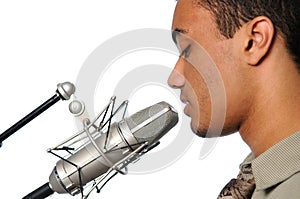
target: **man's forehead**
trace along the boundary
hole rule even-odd
[[[192,5],[195,7],[199,7],[203,5],[202,2],[203,4],[203,0],[176,0],[177,4],[179,2],[191,2],[191,6]]]
[[[200,5],[201,0],[179,0],[176,6],[173,18],[173,24],[172,28],[173,30],[176,28],[183,29],[186,27],[182,27],[180,26],[192,23],[204,17],[208,10],[201,6]]]
[[[179,0],[176,7],[174,14],[172,28],[173,31],[179,32],[184,34],[188,33],[188,29],[187,27],[193,19],[194,15],[194,11],[191,5],[192,0]]]

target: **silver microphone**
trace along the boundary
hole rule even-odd
[[[98,189],[97,185],[112,172],[119,173],[126,174],[127,170],[126,166],[136,160],[141,156],[156,146],[158,140],[177,124],[178,120],[178,115],[176,111],[172,106],[165,102],[161,102],[144,109],[130,116],[112,124],[108,124],[107,132],[104,133],[103,122],[99,124],[100,128],[93,122],[85,121],[84,127],[85,137],[88,141],[73,154],[66,158],[60,157],[62,159],[58,161],[49,178],[49,182],[39,188],[26,196],[22,199],[39,198],[45,198],[55,192],[60,193],[67,193],[74,195],[81,193],[82,198],[87,198],[90,193],[94,188]],[[83,194],[83,186],[94,180],[95,181],[92,190],[86,195]],[[80,134],[82,143],[83,131],[71,138],[72,139]],[[69,151],[72,147],[62,147]],[[100,133],[94,134],[99,131]]]

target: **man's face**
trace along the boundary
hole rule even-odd
[[[235,44],[238,42],[238,38],[226,39],[221,36],[217,28],[213,17],[209,12],[198,5],[192,0],[179,0],[174,15],[172,29],[177,45],[179,46],[181,55],[178,60],[173,71],[170,76],[168,82],[170,86],[181,90],[181,101],[186,104],[184,111],[185,114],[191,117],[191,126],[193,131],[202,137],[206,136],[211,137],[229,134],[237,131],[243,118],[242,114],[245,107],[245,97],[243,89],[242,72],[239,62],[238,55],[238,48]],[[220,100],[222,92],[212,95],[212,90],[216,90],[213,88],[220,85],[217,79],[209,75],[209,79],[205,70],[212,71],[214,66],[217,70],[218,74],[222,81],[223,88],[225,95],[225,109],[216,111],[225,112],[226,116],[224,125],[221,132],[212,131],[207,134],[207,129],[215,129],[210,126],[212,118],[212,110],[217,107],[211,102]],[[202,48],[207,52],[206,57],[199,47]],[[213,61],[211,65],[209,59]],[[219,98],[216,100],[211,98]]]

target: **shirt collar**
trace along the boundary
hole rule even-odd
[[[252,169],[254,178],[256,182],[256,189],[261,190],[269,188],[285,180],[290,177],[294,174],[300,171],[300,131],[296,133],[281,141],[267,150],[256,158],[255,158],[253,154],[251,153],[240,166],[240,168],[244,168],[246,164],[251,164]]]

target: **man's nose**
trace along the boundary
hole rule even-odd
[[[183,67],[183,59],[181,58],[179,58],[175,66],[168,79],[168,85],[173,88],[180,88],[184,86],[185,82],[184,72]]]

